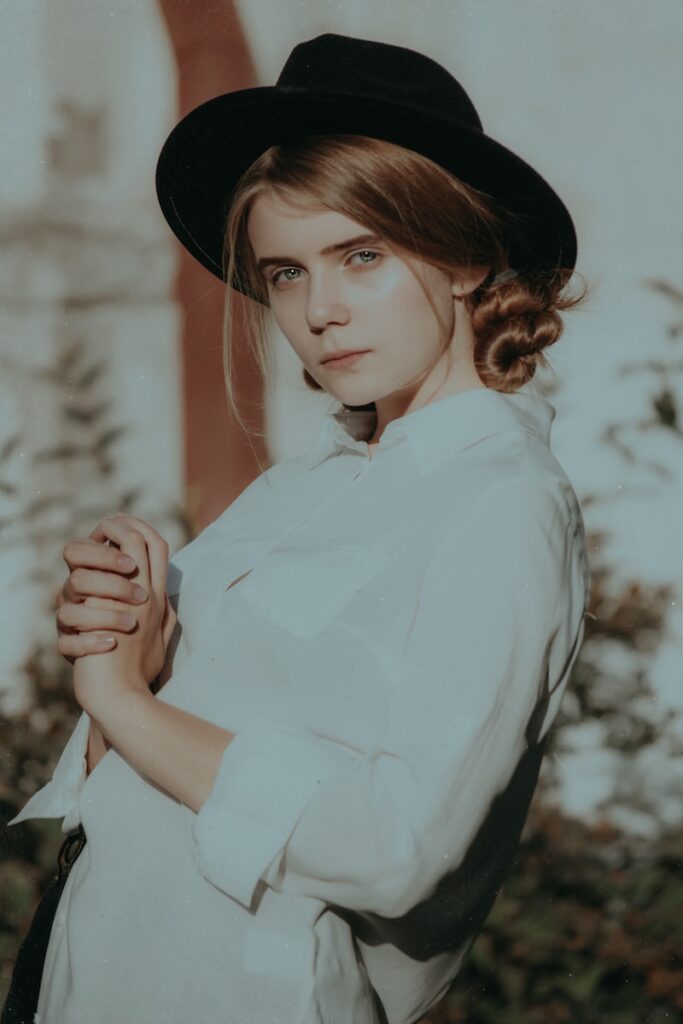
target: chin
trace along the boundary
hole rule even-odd
[[[358,406],[374,402],[376,389],[364,386],[361,380],[331,381],[328,379],[324,382],[309,369],[309,373],[327,394],[346,405]],[[331,373],[329,377],[335,376]]]
[[[367,390],[353,389],[338,389],[334,392],[329,392],[339,401],[345,406],[356,408],[371,407],[377,398],[374,393]]]
[[[374,400],[369,400],[368,402],[346,401],[339,399],[345,407],[352,410],[361,411],[374,411],[375,409]]]

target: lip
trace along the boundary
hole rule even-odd
[[[367,353],[370,350],[342,350],[340,353],[327,357],[322,361],[322,365],[332,368],[340,368],[351,365],[361,356]]]

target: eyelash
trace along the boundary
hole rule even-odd
[[[349,258],[363,254],[371,254],[378,258],[366,263],[362,263],[361,266],[373,266],[382,259],[382,254],[374,250],[368,249],[366,248],[352,253]],[[269,283],[274,286],[277,287],[279,276],[281,274],[288,270],[297,270],[300,268],[290,267],[283,267],[274,272],[269,278]],[[297,279],[291,279],[286,283],[294,283],[292,282]]]

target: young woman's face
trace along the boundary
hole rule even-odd
[[[324,208],[309,208],[304,212],[269,194],[263,194],[254,202],[247,225],[249,239],[265,280],[275,320],[309,373],[325,390],[346,405],[362,405],[397,392],[416,390],[438,361],[444,347],[444,337],[451,337],[454,319],[453,292],[458,290],[445,273],[411,256],[397,254],[380,238],[369,238],[369,229],[344,215]],[[365,354],[346,364],[324,364],[323,359],[340,350],[366,350]],[[439,313],[440,324],[415,274],[421,277]]]

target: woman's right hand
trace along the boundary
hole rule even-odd
[[[116,633],[127,633],[135,629],[137,621],[130,613],[120,608],[119,603],[140,604],[147,599],[146,593],[129,575],[137,571],[136,563],[128,556],[122,556],[118,547],[88,538],[76,538],[65,545],[63,555],[70,572],[57,598],[56,620],[59,652],[72,664],[77,657],[87,654],[111,651],[116,644],[102,642],[107,636],[116,639]],[[175,615],[166,596],[165,634],[175,623]]]
[[[113,636],[115,642],[117,632],[130,632],[137,623],[126,618],[129,613],[122,610],[117,602],[131,604],[142,603],[146,598],[136,583],[127,577],[138,570],[135,562],[128,556],[122,555],[118,547],[88,538],[78,538],[64,545],[63,556],[70,572],[56,600],[57,614],[58,649],[71,664],[81,655],[111,651],[116,644],[101,642],[104,637]],[[96,723],[91,720],[87,751],[87,772],[91,772],[111,746]],[[166,649],[176,623],[176,614],[166,595],[166,610],[163,622],[163,641]],[[161,685],[164,681],[165,666],[159,679]]]

